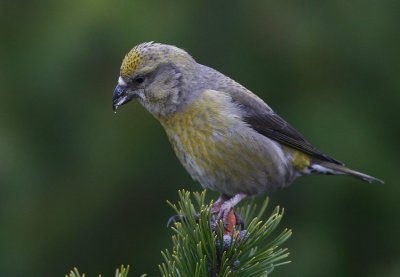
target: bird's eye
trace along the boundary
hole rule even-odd
[[[133,79],[134,84],[135,83],[138,84],[142,84],[144,82],[145,78],[143,76],[139,76]]]

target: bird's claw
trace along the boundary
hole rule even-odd
[[[234,213],[236,221],[236,225],[240,225],[242,231],[243,230],[245,229],[245,224],[241,216],[235,211],[234,212]]]
[[[174,215],[170,217],[167,222],[167,226],[168,228],[172,226],[173,224],[177,222],[181,222],[182,220],[182,216],[176,215]]]
[[[186,216],[180,215],[174,215],[170,217],[167,222],[167,226],[168,228],[172,226],[173,224],[177,222],[181,222],[185,220],[186,220]],[[200,215],[196,214],[193,216],[196,223],[200,222],[199,221],[199,216]]]

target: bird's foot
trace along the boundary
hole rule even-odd
[[[238,194],[227,200],[221,196],[215,203],[212,208],[212,213],[216,215],[214,222],[222,219],[224,226],[224,234],[232,234],[233,229],[236,225],[240,225],[241,229],[245,229],[243,219],[234,211],[234,206],[244,198],[247,196],[244,194]]]
[[[245,225],[244,222],[241,217],[237,212],[232,209],[228,212],[228,213],[223,220],[224,224],[224,233],[227,234],[231,234],[234,226],[240,225],[240,229],[243,230],[245,229]],[[171,227],[174,223],[179,222],[186,220],[186,216],[174,215],[168,219],[167,223],[167,227]],[[223,219],[221,218],[217,218],[215,215],[211,220],[211,225],[213,230],[215,230],[216,226],[216,221]],[[194,220],[198,223],[199,219],[199,215],[195,214],[194,216]]]
[[[218,221],[222,220],[224,225],[224,234],[228,234],[231,235],[235,226],[240,225],[242,231],[246,228],[240,215],[234,211],[234,206],[247,196],[242,193],[229,198],[221,196],[213,205],[211,209],[212,216],[211,221],[211,226],[214,231]],[[170,227],[173,223],[177,222],[181,222],[188,219],[184,216],[178,215],[174,215],[169,218],[167,223],[167,227]],[[199,220],[199,215],[194,213],[194,219],[197,223]]]

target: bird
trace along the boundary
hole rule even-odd
[[[272,192],[289,186],[297,177],[313,174],[348,175],[370,183],[384,181],[346,167],[343,163],[323,153],[305,139],[303,135],[276,113],[258,96],[237,82],[214,69],[199,63],[186,51],[173,45],[151,42],[146,42],[135,46],[125,56],[121,65],[117,84],[112,97],[112,104],[114,112],[121,106],[135,99],[161,123],[180,162],[194,180],[199,182],[203,188],[219,192],[219,197],[212,207],[212,212],[224,220],[237,204],[244,198]]]

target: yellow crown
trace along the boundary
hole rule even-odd
[[[125,77],[129,75],[138,68],[142,58],[147,55],[146,54],[148,49],[154,47],[159,46],[160,44],[152,42],[147,42],[140,44],[131,49],[129,53],[124,57],[121,67],[120,71],[122,77]]]
[[[124,58],[121,66],[120,73],[121,71],[121,76],[125,77],[131,74],[138,66],[140,59],[140,52],[136,51],[138,50],[137,47],[134,47]]]

